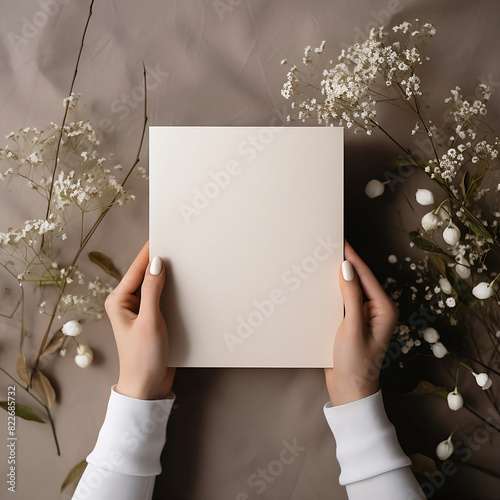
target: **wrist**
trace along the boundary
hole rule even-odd
[[[167,377],[161,380],[157,379],[154,381],[145,381],[141,380],[137,377],[127,378],[129,377],[120,376],[115,388],[116,392],[122,395],[141,400],[155,400],[168,399],[172,391],[172,387],[173,377]]]
[[[380,388],[378,382],[360,386],[344,385],[329,388],[330,403],[334,406],[338,406],[348,404],[365,398],[378,392]]]

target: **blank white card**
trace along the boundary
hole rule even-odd
[[[171,344],[170,365],[181,367],[332,367],[334,336],[343,316],[343,305],[338,284],[338,270],[343,258],[343,129],[331,127],[150,127],[150,254],[161,256],[166,264],[166,282],[161,305],[167,324]]]

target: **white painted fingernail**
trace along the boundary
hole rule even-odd
[[[150,266],[150,274],[154,275],[158,275],[162,272],[163,263],[160,257],[156,256],[152,259]]]
[[[351,281],[354,279],[355,275],[353,267],[349,261],[345,260],[344,260],[342,264],[342,274],[345,281]]]

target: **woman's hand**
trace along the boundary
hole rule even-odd
[[[121,394],[138,399],[162,399],[167,397],[171,391],[175,370],[168,367],[169,351],[169,341],[165,322],[159,308],[160,298],[165,279],[164,265],[159,257],[154,257],[151,263],[148,262],[149,244],[147,242],[119,284],[106,300],[105,305],[114,333],[119,356],[120,373],[116,391]]]
[[[334,369],[325,369],[326,382],[332,405],[339,405],[349,403],[373,394],[378,391],[380,370],[399,312],[368,267],[346,241],[345,248],[345,260],[340,270],[340,286],[345,306],[345,317],[338,330],[335,340],[333,358]]]

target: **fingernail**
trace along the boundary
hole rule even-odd
[[[345,281],[351,281],[354,279],[355,275],[353,267],[349,261],[345,260],[344,260],[342,264],[342,274]]]
[[[160,257],[156,256],[152,259],[150,266],[150,274],[154,275],[158,275],[162,272],[163,263]]]

